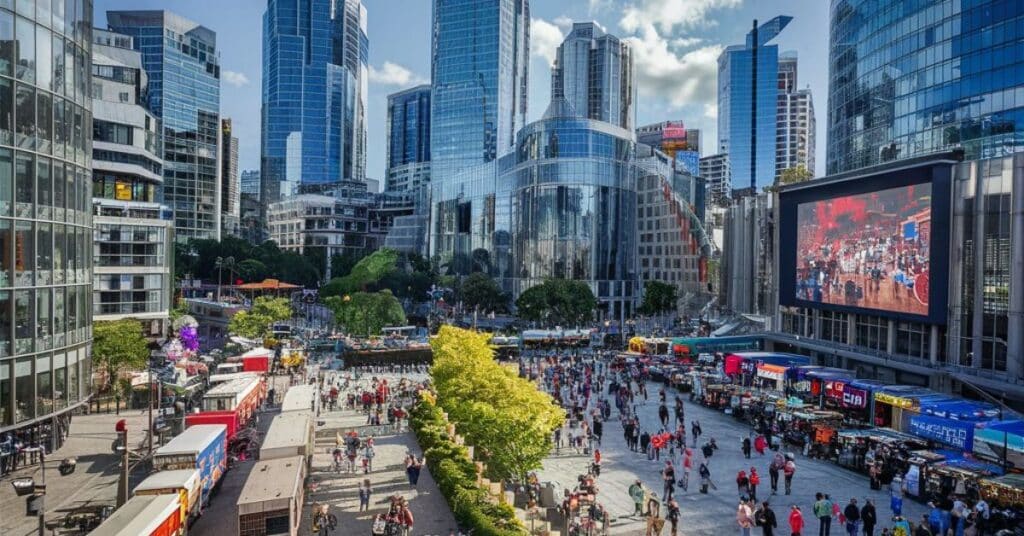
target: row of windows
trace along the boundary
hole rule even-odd
[[[156,184],[130,176],[124,177],[105,172],[95,171],[93,177],[93,197],[123,201],[133,201],[155,203],[160,202],[159,192]]]
[[[89,335],[91,301],[90,288],[87,284],[77,286],[7,291],[0,291],[0,357],[10,356],[13,349],[18,355],[55,348],[86,341]]]
[[[85,164],[89,141],[86,134],[91,117],[87,110],[65,99],[34,88],[27,84],[14,82],[8,78],[0,77],[0,126],[0,144],[32,150]]]
[[[85,169],[69,165],[44,157],[37,157],[30,153],[0,148],[0,216],[49,220],[85,225],[90,224],[91,198]]]
[[[9,426],[57,411],[83,400],[89,396],[92,373],[90,347],[81,347],[76,349],[0,361],[0,426]]]
[[[67,225],[0,218],[0,288],[13,286],[22,287],[87,283],[91,260],[88,247],[91,238],[87,228]]]

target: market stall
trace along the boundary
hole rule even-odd
[[[874,425],[880,427],[887,427],[897,430],[903,430],[903,412],[914,407],[915,403],[914,397],[936,393],[922,387],[902,385],[890,385],[878,389],[874,394]]]
[[[1013,473],[997,477],[982,478],[979,482],[981,497],[994,507],[1024,509],[1024,474]]]
[[[931,465],[928,469],[923,480],[923,497],[927,499],[934,498],[943,498],[954,495],[967,497],[972,503],[980,498],[980,480],[1003,475],[1002,470],[995,465],[968,458],[956,457],[955,453],[950,452],[950,456],[944,461]]]

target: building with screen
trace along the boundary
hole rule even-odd
[[[237,236],[239,232],[240,218],[240,181],[238,165],[239,153],[239,140],[232,132],[232,122],[230,118],[223,118],[221,122],[221,141],[220,145],[222,152],[220,160],[221,170],[221,190],[220,201],[223,231],[225,235]]]
[[[60,446],[68,433],[71,413],[89,399],[91,393],[92,275],[92,208],[91,204],[92,130],[91,67],[92,47],[92,2],[18,2],[17,14],[9,1],[0,5],[0,25],[8,45],[0,48],[0,172],[0,243],[7,253],[0,257],[0,436],[10,433],[24,445],[45,444],[48,452]]]
[[[700,131],[696,129],[687,129],[682,121],[665,121],[642,126],[636,129],[637,138],[638,142],[658,149],[673,159],[675,168],[693,175],[700,175]]]
[[[577,116],[606,122],[627,129],[632,129],[635,123],[633,104],[636,96],[636,89],[633,78],[632,50],[616,36],[606,34],[596,22],[576,22],[557,50],[551,74],[551,99],[563,99]]]
[[[298,191],[300,185],[322,185],[347,180],[365,179],[366,141],[367,58],[366,9],[359,0],[312,0],[268,0],[263,19],[263,47],[261,169],[261,203],[270,204]]]
[[[1024,4],[1017,2],[962,2],[950,0],[930,3],[881,3],[856,0],[832,0],[830,29],[827,169],[830,175],[893,160],[962,147],[968,160],[996,157],[1019,151],[1024,143],[1024,101],[1024,55],[1020,50],[1019,20],[1024,14]]]
[[[164,165],[164,201],[174,214],[175,239],[181,241],[197,238],[220,239],[222,226],[219,202],[221,189],[220,148],[220,66],[215,32],[190,20],[168,11],[109,11],[106,19],[111,30],[132,37],[133,46],[142,53],[143,66],[148,76],[147,108],[161,121]]]
[[[768,44],[789,24],[793,17],[779,16],[759,26],[756,20],[743,45],[733,45],[726,48],[718,58],[718,146],[716,152],[727,154],[734,187],[756,189],[773,184],[776,174],[776,149],[774,141],[777,135],[778,81],[779,54],[777,45]]]
[[[799,71],[796,52],[785,52],[780,54],[778,66],[778,92],[776,150],[776,181],[786,169],[802,167],[808,170],[812,177],[815,172],[816,123],[812,96],[809,88],[799,89],[797,75]]]
[[[129,318],[140,320],[146,335],[155,339],[168,334],[172,286],[173,229],[170,210],[162,203],[163,167],[160,122],[144,105],[148,87],[148,78],[143,68],[141,55],[132,45],[132,37],[94,28],[92,56],[93,134],[92,202],[94,214],[93,251],[94,265],[92,318],[102,321]]]
[[[498,182],[497,158],[513,150],[517,131],[524,126],[527,109],[527,73],[529,61],[529,0],[508,0],[451,2],[435,0],[433,11],[431,121],[431,168],[430,253],[447,260],[457,255],[485,255],[491,259],[488,264],[496,277],[508,277],[508,253],[510,225],[509,190]]]
[[[415,189],[428,185],[430,180],[430,85],[421,85],[388,95],[386,132],[387,148],[386,155],[385,192],[401,192]]]

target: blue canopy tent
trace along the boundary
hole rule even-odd
[[[988,403],[958,399],[949,399],[951,400],[922,401],[920,407],[921,413],[931,415],[958,420],[973,421],[991,421],[999,416],[999,409]]]

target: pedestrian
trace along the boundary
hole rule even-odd
[[[890,504],[890,508],[893,516],[901,516],[902,511],[902,507],[903,501],[902,494],[899,490],[895,490],[891,492]]]
[[[717,488],[711,479],[711,474],[706,462],[701,462],[698,472],[701,479],[701,484],[700,493],[707,494],[709,486],[714,489],[718,489]]]
[[[819,521],[819,536],[830,536],[830,530],[832,515],[832,503],[820,492],[816,494],[816,501],[813,506],[813,512],[815,516]]]
[[[360,503],[359,508],[359,512],[368,511],[372,489],[369,479],[364,479],[359,487],[359,499]]]
[[[700,421],[694,420],[691,423],[691,427],[692,443],[693,447],[696,447],[698,439],[702,432],[699,422]]]
[[[641,453],[648,454],[648,448],[650,444],[651,436],[645,429],[639,438]]]
[[[601,462],[601,453],[599,449],[595,449],[594,452],[594,462],[593,460],[591,471],[595,477],[600,476]]]
[[[749,483],[750,497],[752,501],[757,501],[757,487],[760,483],[760,476],[757,472],[756,467],[751,467],[749,475]]]
[[[790,496],[791,492],[791,488],[792,480],[796,470],[796,466],[794,461],[791,457],[785,463],[783,470],[784,481],[785,487],[785,494]]]
[[[775,528],[777,528],[777,521],[775,513],[770,507],[768,500],[761,503],[761,507],[755,515],[755,521],[757,525],[761,527],[763,536],[773,536]]]
[[[769,472],[771,489],[773,494],[777,493],[778,483],[780,470],[784,467],[785,463],[781,453],[776,452],[769,467]]]
[[[678,532],[678,523],[680,516],[680,511],[678,503],[674,499],[669,501],[667,508],[666,518],[669,522],[671,527],[671,536],[677,536]]]
[[[741,448],[743,455],[745,459],[751,459],[751,441],[749,436],[742,439]]]
[[[845,526],[848,536],[857,536],[861,517],[860,514],[860,509],[855,498],[852,498],[843,511],[843,514],[845,518]]]
[[[660,519],[660,506],[655,498],[652,497],[648,504],[647,520],[646,527],[646,536],[659,536],[666,520]]]
[[[408,504],[403,498],[400,503],[398,519],[400,526],[402,536],[408,536],[413,533],[414,522],[414,518],[412,513],[408,506]]]
[[[762,435],[758,435],[755,439],[754,443],[754,447],[760,456],[764,456],[767,445],[766,438]]]
[[[672,496],[675,485],[675,471],[671,460],[666,460],[664,468],[662,472],[663,486],[664,486],[662,502],[666,502],[673,497]]]
[[[893,515],[893,527],[891,532],[892,536],[911,536],[911,528],[909,522],[900,515]]]
[[[737,475],[736,480],[738,491],[738,495],[741,497],[747,497],[749,493],[749,479],[744,471],[740,470]]]
[[[863,532],[864,536],[874,536],[873,532],[877,522],[877,517],[875,507],[871,498],[866,498],[865,503],[860,512],[860,519],[863,526]]]
[[[913,532],[913,536],[934,536],[936,535],[930,527],[931,524],[929,518],[929,514],[922,514],[920,521],[918,525]]]
[[[796,504],[791,505],[791,509],[788,520],[791,532],[791,536],[802,536],[802,532],[804,525],[804,521],[801,510]]]
[[[560,426],[554,430],[554,443],[556,448],[556,452],[559,452],[562,444],[562,427]]]
[[[412,453],[408,453],[404,461],[406,468],[406,472],[409,485],[413,486],[414,479],[413,474],[416,461],[415,457]]]
[[[753,512],[748,502],[746,497],[741,497],[737,508],[736,519],[740,529],[740,534],[743,536],[751,536],[751,529],[754,525]]]
[[[693,465],[692,454],[692,450],[689,448],[685,448],[683,456],[683,476],[679,483],[679,485],[683,488],[684,492],[688,490],[688,485],[689,475]]]
[[[363,451],[363,458],[364,474],[368,474],[372,469],[372,461],[375,456],[375,452],[372,443],[368,442],[367,443]]]
[[[659,419],[661,423],[663,428],[667,428],[669,419],[669,412],[667,407],[663,402],[659,408],[658,413]]]
[[[642,506],[644,497],[644,492],[641,480],[637,479],[628,489],[628,495],[633,500],[635,508],[633,514],[635,516],[643,516]]]

